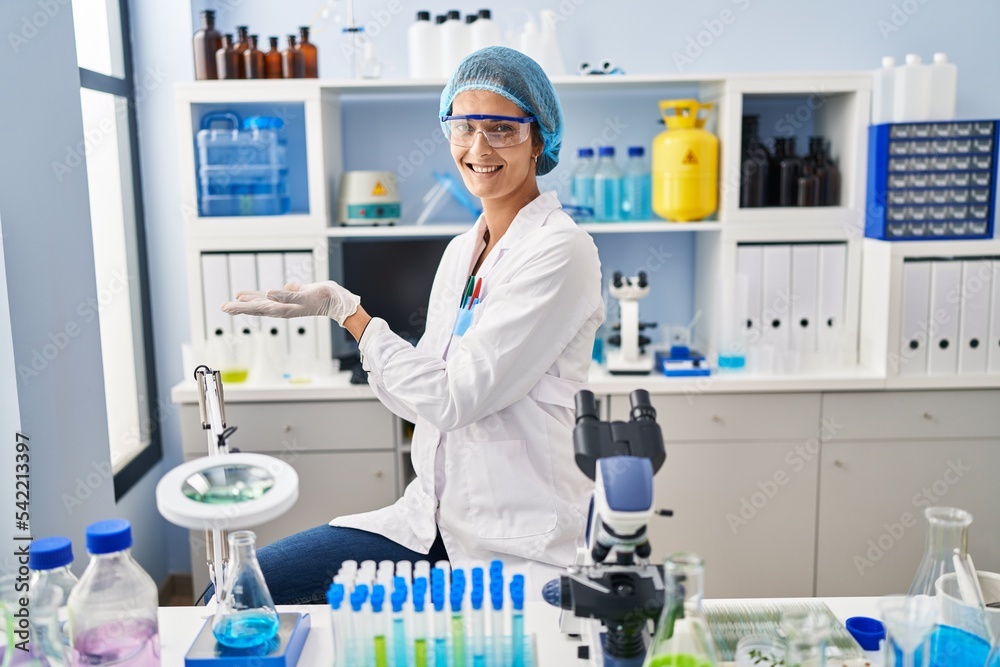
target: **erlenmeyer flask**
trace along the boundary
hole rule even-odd
[[[929,507],[923,512],[929,522],[925,553],[908,591],[909,596],[921,595],[936,596],[936,583],[942,575],[955,573],[954,558],[955,549],[959,549],[959,556],[963,561],[967,556],[968,529],[973,520],[972,514],[961,509],[946,507]]]
[[[826,665],[825,653],[826,643],[830,629],[826,618],[817,612],[808,610],[800,611],[796,610],[783,613],[781,620],[781,629],[786,641],[785,664],[800,667],[822,667]]]
[[[271,641],[278,632],[279,618],[256,557],[255,544],[255,534],[251,531],[237,531],[229,535],[230,562],[226,570],[224,587],[219,597],[213,624],[213,633],[219,643],[232,648],[249,648],[264,645]]]
[[[666,601],[652,642],[643,665],[647,667],[715,667],[718,663],[717,650],[707,622],[701,610],[703,591],[704,561],[696,554],[680,552],[668,556],[664,564],[666,584]]]

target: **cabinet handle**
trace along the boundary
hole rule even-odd
[[[711,420],[713,422],[718,424],[722,424],[723,420],[721,416],[717,415],[712,415]]]
[[[926,420],[933,420],[933,415],[930,413],[925,411],[922,416]]]
[[[381,470],[376,470],[374,474],[375,478],[379,478],[383,477],[383,471]]]
[[[283,425],[282,430],[284,433],[288,433],[292,430],[292,426],[287,424]]]

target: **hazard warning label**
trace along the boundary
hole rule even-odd
[[[688,149],[682,161],[683,164],[688,165],[696,165],[699,163],[697,158],[695,154],[692,149]]]

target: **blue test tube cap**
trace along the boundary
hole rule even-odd
[[[524,598],[524,575],[513,575],[510,585],[510,595],[514,610],[519,611],[523,610]]]
[[[371,599],[372,610],[377,613],[381,612],[385,599],[385,589],[383,585],[379,584],[374,584],[372,588]]]
[[[491,586],[490,595],[491,593],[491,603],[494,610],[501,610],[503,605],[503,591],[502,587],[497,587]]]
[[[477,585],[482,586],[484,585],[484,571],[482,567],[474,567],[471,572],[471,578],[473,586]]]
[[[503,566],[503,561],[498,559],[494,559],[490,564],[489,568],[492,575],[495,571],[502,574]]]
[[[398,594],[394,593],[391,598],[391,603],[392,609],[394,613],[401,613],[405,600],[405,594]]]
[[[328,589],[327,594],[327,601],[332,609],[339,610],[344,598],[344,585],[337,583],[332,583]]]
[[[360,598],[362,602],[367,601],[369,594],[369,588],[367,584],[359,584],[355,589],[355,591]]]
[[[360,612],[363,605],[364,599],[356,590],[350,597],[350,602],[352,610],[356,613]]]
[[[471,591],[471,597],[470,599],[473,610],[478,610],[482,608],[484,597],[484,588],[481,582],[478,583],[474,582]]]

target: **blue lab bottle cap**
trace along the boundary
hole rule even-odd
[[[29,548],[29,568],[36,571],[53,569],[63,567],[73,562],[72,543],[67,537],[49,537],[32,541]]]
[[[615,151],[614,147],[610,146],[602,146],[598,148],[598,153],[600,157],[612,157],[615,155]]]
[[[848,618],[845,624],[847,629],[863,649],[867,651],[871,651],[878,650],[881,640],[885,638],[886,632],[883,623],[876,619],[868,617],[859,617]]]
[[[583,158],[589,158],[593,157],[594,153],[593,149],[589,147],[578,148],[578,157]]]
[[[640,157],[644,155],[644,148],[641,146],[629,146],[628,149],[628,157]]]
[[[284,122],[281,118],[266,116],[253,116],[243,119],[242,125],[244,130],[257,129],[267,129],[280,130],[284,126]]]
[[[122,551],[131,547],[133,543],[130,524],[127,520],[119,519],[112,519],[94,523],[86,528],[86,544],[88,552],[95,555],[107,554]]]

